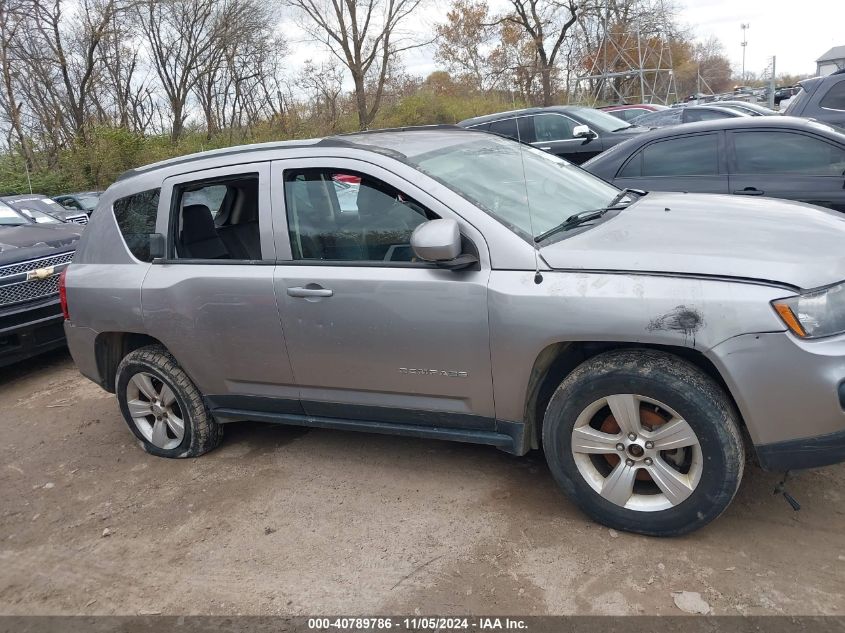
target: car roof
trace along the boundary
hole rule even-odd
[[[512,110],[474,117],[459,122],[458,126],[464,126],[477,125],[498,120],[504,118],[522,116],[553,112],[570,112],[583,109],[590,109],[586,106],[569,106],[557,105],[559,106],[534,107]]]
[[[680,134],[734,129],[739,128],[743,129],[756,128],[775,128],[798,129],[809,131],[823,131],[835,134],[839,134],[835,129],[811,119],[781,115],[755,117],[743,116],[705,121],[685,123],[681,125],[655,129],[636,138],[650,139],[662,136],[672,136]]]
[[[301,148],[308,149],[319,147],[350,148],[391,155],[395,158],[401,159],[430,150],[432,143],[444,143],[454,134],[475,136],[483,132],[469,130],[453,125],[431,125],[371,130],[320,138],[270,142],[235,146],[180,156],[126,171],[117,178],[116,182],[125,180],[161,169],[188,164],[214,158],[270,153],[275,151]]]
[[[731,108],[730,105],[719,105],[719,102],[711,102],[713,103],[699,104],[686,106],[686,110],[705,109],[711,109],[719,111],[726,112],[736,113],[737,111]]]

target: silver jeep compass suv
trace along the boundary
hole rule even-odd
[[[219,445],[225,425],[242,419],[484,443],[517,455],[542,447],[557,483],[589,515],[614,528],[655,535],[685,534],[723,513],[740,485],[747,448],[765,469],[783,471],[845,460],[845,221],[839,215],[801,203],[717,196],[621,191],[555,156],[485,132],[429,128],[366,133],[326,139],[245,146],[183,157],[128,172],[105,192],[64,278],[69,346],[81,372],[117,396],[124,418],[147,452],[164,457],[195,457]]]

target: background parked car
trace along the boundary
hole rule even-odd
[[[90,217],[90,216],[96,205],[102,192],[100,191],[88,191],[62,195],[54,197],[53,200],[67,209],[83,211]]]
[[[562,157],[576,164],[580,164],[607,149],[645,130],[625,122],[607,113],[596,109],[576,106],[554,106],[545,108],[533,108],[500,113],[468,119],[459,123],[461,127],[489,132],[528,143],[540,149]]]
[[[745,117],[698,123],[655,131],[638,137],[586,163],[584,169],[618,186],[658,191],[677,191],[777,197],[806,202],[845,212],[845,134],[830,126],[795,117],[778,116],[774,117]]]
[[[825,77],[818,77],[805,80],[799,83],[800,89],[783,112],[791,116],[798,116],[811,118],[840,126],[845,126],[845,68]]]
[[[780,105],[784,101],[790,99],[800,91],[800,86],[791,86],[787,87],[777,87],[774,96],[774,101],[775,105]]]
[[[723,118],[745,117],[749,115],[738,110],[716,105],[710,105],[700,106],[696,105],[669,109],[644,115],[634,120],[634,124],[646,128],[652,129],[694,122],[722,119]]]
[[[25,194],[20,195],[0,197],[2,201],[31,218],[36,219],[36,211],[51,216],[62,222],[71,222],[84,225],[88,223],[88,215],[82,212],[65,208],[52,199],[40,194]]]
[[[725,107],[742,112],[751,116],[771,116],[780,114],[779,112],[758,104],[744,101],[726,100],[717,102],[714,104],[720,107]]]
[[[648,113],[668,109],[668,106],[657,104],[635,104],[631,105],[625,104],[620,105],[613,105],[601,107],[599,109],[620,119],[627,122],[631,122],[638,117]]]
[[[58,275],[71,261],[82,229],[79,225],[63,223],[56,221],[38,222],[0,201],[0,366],[4,366],[36,354],[64,345],[63,319],[58,296]]]

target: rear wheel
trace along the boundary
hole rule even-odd
[[[178,458],[198,456],[215,448],[222,440],[222,427],[215,422],[205,406],[200,393],[172,356],[161,346],[149,346],[133,351],[123,359],[117,370],[116,391],[124,418],[131,430],[141,442],[146,451],[157,456]]]
[[[713,520],[726,509],[738,489],[744,465],[744,450],[733,406],[720,387],[700,370],[676,356],[650,350],[616,350],[590,359],[571,373],[554,392],[544,417],[543,443],[549,465],[556,480],[582,509],[598,521],[614,528],[651,535],[675,535],[690,532]]]

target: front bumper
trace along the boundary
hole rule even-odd
[[[764,470],[783,472],[783,471],[818,467],[837,463],[845,461],[845,430],[827,435],[760,445],[756,447],[757,456],[761,466]]]
[[[708,355],[722,375],[738,406],[754,445],[761,466],[766,470],[781,471],[816,467],[845,461],[845,335],[810,341],[800,340],[785,332],[742,335],[729,339],[711,349]]]
[[[0,367],[12,364],[21,360],[65,346],[65,338],[62,325],[63,317],[58,296],[35,302],[31,302],[0,311]]]

